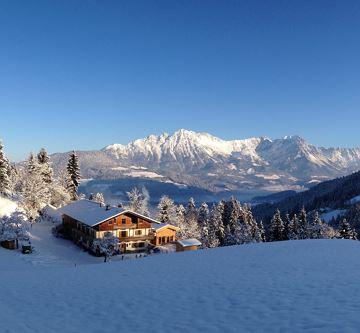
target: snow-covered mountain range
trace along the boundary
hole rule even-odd
[[[279,191],[287,189],[302,189],[327,179],[348,174],[360,168],[360,149],[330,148],[317,147],[308,143],[299,136],[289,136],[274,140],[264,137],[241,140],[226,141],[206,133],[198,133],[182,129],[170,135],[165,133],[159,136],[151,135],[146,138],[134,141],[126,145],[118,144],[109,145],[100,151],[87,151],[79,152],[83,177],[88,178],[108,179],[131,178],[149,178],[163,182],[171,182],[179,184],[198,186],[212,191],[240,190]],[[52,156],[55,168],[60,168],[65,166],[68,154],[56,154]]]

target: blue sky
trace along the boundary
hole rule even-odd
[[[209,132],[226,139],[260,136],[280,137],[289,134],[299,134],[316,145],[360,147],[360,2],[342,0],[260,1],[206,0],[82,1],[78,0],[56,1],[32,1],[0,0],[0,134],[10,158],[18,160],[44,146],[51,152],[79,149],[96,149],[115,142],[123,143],[155,133],[172,132],[180,128]]]

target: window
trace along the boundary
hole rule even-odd
[[[141,248],[145,247],[145,242],[139,242],[138,245],[139,248]]]
[[[125,231],[121,231],[121,237],[125,238],[126,236],[127,238],[127,232]]]
[[[113,220],[109,220],[108,223],[110,225],[114,224],[113,223]]]
[[[142,235],[142,230],[136,230],[135,233],[136,236]]]
[[[124,217],[122,220],[122,224],[126,224],[126,219]]]

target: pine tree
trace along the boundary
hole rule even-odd
[[[261,242],[265,242],[267,241],[266,238],[266,232],[262,221],[261,220],[258,226],[259,228],[259,234],[261,241]]]
[[[193,198],[190,198],[185,212],[185,237],[188,238],[200,238],[200,231],[198,225],[198,213],[197,211],[195,202]]]
[[[300,212],[298,221],[299,225],[299,239],[308,239],[309,237],[309,225],[305,208],[303,207]]]
[[[209,247],[208,239],[209,237],[209,212],[208,205],[204,202],[200,207],[198,215],[198,224],[200,232],[200,240],[202,244],[202,247],[206,248]]]
[[[208,228],[208,232],[207,247],[212,248],[218,247],[220,244],[218,236],[219,227],[222,222],[221,219],[221,214],[218,214],[217,206],[214,204],[211,211],[209,219]]]
[[[357,234],[351,227],[349,223],[348,223],[346,219],[343,219],[340,224],[339,226],[339,230],[340,238],[344,239],[357,240]]]
[[[157,218],[159,222],[164,223],[173,224],[176,219],[176,207],[172,199],[165,195],[160,198],[160,201],[158,205],[158,211]]]
[[[75,201],[78,200],[78,188],[80,184],[80,180],[81,178],[80,174],[80,170],[78,158],[74,150],[70,155],[67,167],[68,179],[67,189],[70,195],[71,199],[71,200]]]
[[[216,205],[214,203],[210,216],[210,223],[209,238],[211,238],[210,242],[215,244],[217,245],[212,247],[220,246],[224,246],[225,244],[225,228],[223,222],[224,203],[225,202],[221,201]]]
[[[38,154],[37,156],[38,162],[42,170],[41,171],[43,178],[44,182],[48,185],[52,184],[53,180],[53,171],[50,164],[50,158],[45,148],[42,148]]]
[[[10,168],[9,163],[4,154],[3,150],[3,146],[1,142],[0,143],[0,194],[5,195],[9,195],[11,191],[10,177],[9,176]]]
[[[22,205],[28,219],[32,222],[38,217],[40,209],[49,202],[49,193],[48,189],[43,181],[42,169],[37,161],[31,153],[27,163],[24,182],[23,187],[23,200]]]
[[[283,222],[281,216],[280,210],[278,209],[273,217],[271,221],[270,230],[270,240],[273,241],[280,241],[284,240],[285,236],[284,235],[284,231],[285,231]]]
[[[312,239],[319,239],[324,238],[324,231],[323,223],[318,212],[315,212],[314,216],[313,216],[311,224],[309,227],[308,236]]]
[[[295,240],[299,239],[299,224],[298,219],[296,214],[294,214],[293,218],[290,220],[288,228],[288,233],[287,238],[290,240]]]

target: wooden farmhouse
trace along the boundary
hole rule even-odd
[[[176,233],[179,229],[169,224],[162,224],[155,220],[129,210],[104,205],[93,201],[85,200],[79,200],[59,209],[62,219],[62,224],[65,234],[70,238],[78,245],[88,250],[91,246],[92,242],[96,239],[102,239],[105,233],[110,232],[119,239],[119,248],[121,253],[143,251],[155,246],[168,244],[176,241]]]

